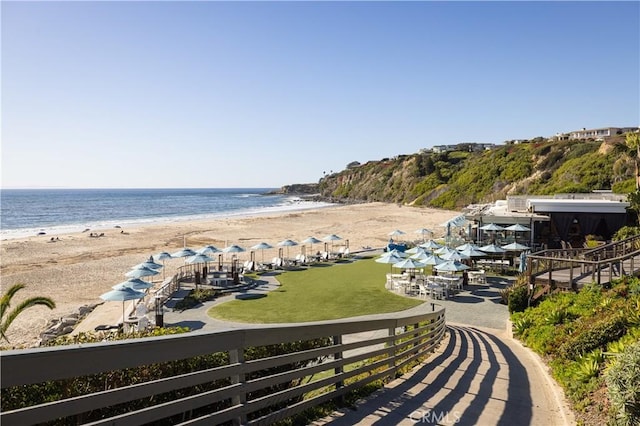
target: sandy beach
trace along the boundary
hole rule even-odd
[[[414,241],[423,238],[414,232],[424,227],[433,230],[436,238],[444,235],[444,228],[439,224],[457,215],[455,211],[399,206],[395,204],[371,203],[365,204],[347,205],[253,217],[172,223],[146,226],[135,229],[114,229],[104,231],[104,236],[97,238],[89,237],[89,232],[60,235],[59,241],[51,242],[49,235],[2,241],[0,248],[0,269],[3,290],[15,283],[22,283],[27,286],[15,296],[12,307],[27,297],[44,296],[52,298],[57,306],[55,310],[37,306],[27,310],[14,321],[7,334],[12,348],[33,345],[50,320],[64,317],[78,310],[79,306],[103,303],[99,296],[110,290],[112,286],[126,280],[125,274],[133,266],[162,251],[175,252],[185,245],[195,250],[210,244],[221,249],[228,245],[237,244],[248,250],[238,256],[243,261],[249,258],[249,248],[263,240],[274,246],[281,240],[290,239],[299,242],[312,235],[320,239],[329,234],[336,234],[342,237],[337,246],[348,240],[351,251],[357,251],[365,247],[383,247],[389,239],[388,233],[398,229],[407,233],[396,240]],[[165,262],[165,275],[170,276],[176,268],[184,263],[183,259],[170,259]],[[277,254],[277,248],[263,251],[266,260]],[[121,303],[103,302],[113,306],[114,312],[121,312]],[[290,247],[291,257],[300,252],[300,247]],[[163,277],[160,273],[154,281],[158,285]],[[322,249],[322,244],[316,244],[313,250]],[[256,253],[256,259],[261,260],[262,253]]]

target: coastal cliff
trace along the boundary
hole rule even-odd
[[[317,184],[288,185],[282,188],[282,193],[319,194],[322,199],[338,202],[373,202],[377,201],[452,209],[457,209],[473,203],[492,202],[510,195],[571,193],[590,192],[594,190],[611,190],[622,194],[634,190],[634,166],[622,139],[604,142],[588,140],[557,141],[537,138],[530,141],[520,141],[477,152],[469,148],[442,152],[425,151],[414,154],[398,156],[356,165],[351,164],[345,170],[322,177]]]

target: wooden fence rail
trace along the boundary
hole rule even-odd
[[[550,284],[557,283],[563,283],[575,290],[579,281],[587,279],[600,285],[611,281],[614,277],[622,274],[623,265],[627,265],[628,273],[635,274],[638,261],[637,260],[640,256],[640,236],[634,236],[621,241],[614,242],[594,249],[556,249],[537,252],[527,257],[527,268],[530,284],[535,285],[537,279],[543,279]]]
[[[182,372],[140,383],[115,388],[104,382],[104,390],[21,408],[8,410],[3,406],[0,423],[4,425],[29,425],[61,419],[62,424],[81,424],[91,411],[145,399],[149,401],[149,406],[95,420],[90,424],[131,425],[165,421],[180,416],[184,420],[172,424],[218,424],[231,421],[236,424],[271,424],[382,378],[394,377],[400,368],[433,351],[445,334],[445,309],[427,302],[409,314],[401,312],[342,320],[208,332],[193,332],[177,335],[118,341],[32,349],[4,351],[0,357],[3,393],[15,391],[25,385],[42,384],[57,380],[79,378],[90,375],[122,370],[217,353],[227,353],[229,364],[186,373]],[[303,341],[326,338],[330,345],[279,355],[245,361],[246,348]],[[155,404],[153,396],[215,382],[221,384],[217,388]],[[195,416],[192,410],[199,410],[221,401],[227,401],[226,407]],[[292,383],[283,389],[255,398],[252,393],[286,383]],[[301,366],[285,372],[269,373],[270,369],[293,364]],[[247,379],[254,372],[261,372],[260,377]],[[321,378],[310,380],[314,375],[322,372]],[[353,338],[354,333],[363,333]]]

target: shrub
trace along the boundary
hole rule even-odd
[[[618,425],[635,425],[640,424],[640,379],[640,341],[628,347],[616,360],[606,372],[605,377],[608,388],[609,397],[612,405],[611,416],[612,423]]]
[[[588,382],[592,378],[598,376],[600,371],[600,365],[604,359],[602,350],[599,349],[584,356],[581,356],[579,362],[579,367],[577,371],[577,378],[583,382]]]
[[[613,235],[612,240],[615,241],[619,241],[633,236],[640,235],[640,227],[636,226],[626,226],[621,228]]]
[[[564,323],[564,322],[567,317],[567,312],[563,309],[553,309],[548,315],[545,319],[545,323],[552,325],[558,325]]]
[[[599,348],[604,349],[608,343],[617,340],[626,333],[626,320],[620,315],[616,315],[595,324],[588,329],[584,330],[580,333],[577,333],[565,342],[558,350],[558,354],[562,357],[575,360],[580,356],[593,350]]]
[[[508,309],[510,313],[521,312],[525,310],[528,306],[528,290],[526,286],[521,286],[513,288],[508,297]]]
[[[513,331],[515,335],[519,336],[523,335],[524,332],[533,325],[533,321],[527,318],[520,318],[513,321]]]

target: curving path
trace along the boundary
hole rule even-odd
[[[317,425],[409,425],[413,424],[464,425],[555,425],[560,426],[576,424],[571,411],[565,404],[562,391],[549,375],[546,367],[538,357],[511,337],[507,331],[508,313],[506,307],[500,303],[500,289],[509,284],[504,278],[491,278],[486,285],[469,286],[454,299],[434,302],[445,306],[449,334],[434,355],[406,375],[393,381],[370,397],[350,409],[344,409],[312,424]],[[192,309],[185,312],[166,312],[165,325],[180,325],[207,330],[247,327],[247,324],[231,323],[212,319],[206,313],[209,307],[235,297],[242,297],[248,294],[269,292],[280,285],[274,276],[266,276],[254,286],[237,293],[207,303],[199,309]]]
[[[432,357],[409,373],[390,383],[386,387],[350,409],[345,409],[312,424],[315,425],[410,425],[414,424],[501,425],[570,425],[576,424],[570,412],[564,405],[561,394],[538,358],[502,332],[496,330],[470,326],[449,324],[449,336]]]

